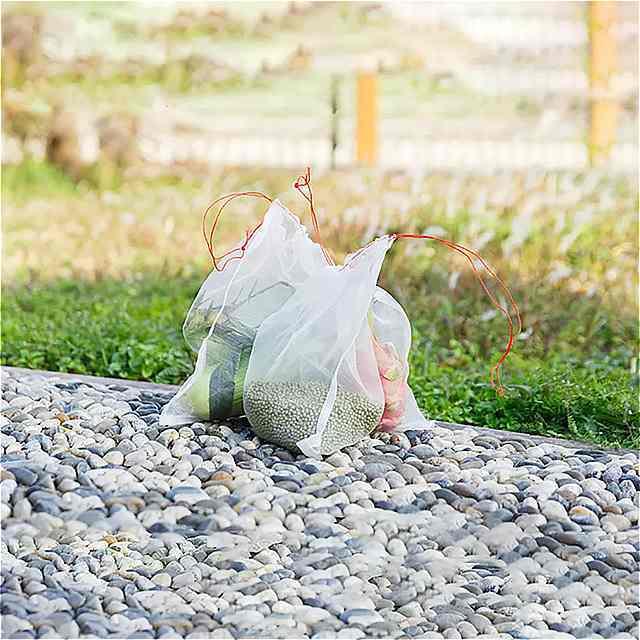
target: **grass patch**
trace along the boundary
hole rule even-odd
[[[457,327],[441,330],[450,311],[441,300],[432,315],[440,320],[432,324],[416,318],[411,363],[411,385],[425,414],[440,419],[542,435],[577,438],[603,445],[635,447],[640,445],[638,433],[637,377],[630,369],[632,352],[623,339],[595,339],[580,348],[579,336],[560,335],[547,349],[554,355],[546,355],[541,342],[520,343],[507,369],[508,394],[500,399],[488,384],[488,367],[497,350],[480,336],[494,336],[499,329],[489,321],[472,332]],[[1,362],[8,365],[180,384],[192,370],[192,357],[181,336],[180,327],[204,274],[185,278],[162,279],[154,275],[138,281],[58,282],[36,286],[4,287]],[[473,301],[457,311],[459,315],[473,314]]]
[[[2,363],[26,367],[173,383],[183,380],[190,370],[191,362],[180,331],[182,321],[199,284],[195,279],[160,280],[152,279],[138,282],[104,281],[98,283],[58,282],[50,286],[7,289],[3,292]]]
[[[42,197],[61,197],[74,195],[78,188],[75,182],[65,172],[49,163],[30,159],[18,165],[3,165],[2,170],[2,194],[10,194],[15,203],[22,203],[28,199]]]
[[[595,354],[584,360],[561,354],[544,357],[523,349],[509,361],[507,369],[507,394],[500,399],[487,382],[487,361],[474,355],[474,349],[453,341],[447,346],[432,347],[427,358],[420,348],[414,347],[411,358],[412,371],[411,382],[419,405],[427,415],[442,417],[446,420],[534,434],[589,441],[608,446],[637,448],[640,444],[638,429],[640,418],[637,401],[637,377],[630,369],[631,360],[629,352],[623,349],[613,354]]]

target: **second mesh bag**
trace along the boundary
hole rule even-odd
[[[160,418],[161,425],[177,425],[203,420],[222,419],[242,415],[245,377],[257,330],[265,319],[280,308],[301,284],[326,263],[320,247],[310,239],[300,220],[276,200],[269,207],[261,224],[244,248],[232,250],[229,258],[212,271],[201,287],[185,320],[183,331],[187,343],[198,355],[194,372],[164,409]]]
[[[323,265],[296,289],[280,309],[266,318],[257,330],[245,380],[244,395],[244,411],[253,429],[260,437],[287,447],[300,449],[304,454],[315,457],[329,454],[343,447],[357,443],[381,425],[387,404],[380,370],[385,366],[375,348],[393,349],[400,366],[396,372],[402,391],[397,394],[394,421],[407,426],[406,418],[424,422],[406,382],[408,367],[406,361],[410,339],[409,323],[399,305],[376,284],[384,258],[393,241],[392,237],[384,236],[347,258],[343,266]]]

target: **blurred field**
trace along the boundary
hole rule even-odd
[[[3,8],[2,363],[177,383],[186,378],[193,364],[180,335],[181,322],[210,265],[199,227],[206,204],[225,193],[252,188],[279,198],[304,220],[309,220],[304,200],[291,188],[296,176],[310,163],[323,240],[338,260],[377,235],[400,230],[443,235],[479,251],[502,275],[522,308],[525,329],[506,368],[507,397],[498,398],[488,384],[488,369],[503,347],[506,331],[461,257],[420,241],[398,241],[385,262],[381,282],[405,307],[415,327],[411,382],[421,407],[431,417],[535,433],[567,436],[612,445],[639,446],[637,323],[638,188],[633,169],[637,164],[637,27],[629,27],[634,3],[621,3],[619,88],[623,97],[615,156],[598,170],[574,169],[549,169],[529,153],[533,147],[559,165],[575,162],[562,145],[583,149],[586,123],[584,3],[545,3],[545,16],[531,3],[435,4],[424,14],[408,3],[266,3],[144,5],[132,3],[4,3]],[[373,58],[380,69],[383,163],[374,171],[353,167],[353,70]],[[220,249],[231,248],[264,211],[252,200],[233,203],[219,232]],[[329,84],[337,72],[341,77],[338,170],[328,170]],[[439,149],[445,171],[414,154],[409,142],[423,149]],[[532,25],[531,37],[507,41],[505,26]],[[455,165],[473,152],[481,165]],[[407,163],[393,170],[388,162],[406,157]],[[495,170],[497,160],[510,170]]]
[[[6,116],[4,162],[17,162],[26,155],[43,156],[49,128],[58,121],[68,137],[78,136],[88,165],[100,154],[118,162],[123,142],[133,135],[142,161],[165,166],[193,161],[210,166],[231,165],[298,168],[301,158],[319,168],[330,166],[330,86],[338,81],[337,166],[350,166],[354,161],[355,75],[359,68],[379,70],[381,166],[394,169],[422,166],[440,169],[471,168],[475,171],[518,168],[534,164],[545,169],[585,169],[589,104],[587,69],[587,3],[381,3],[363,2],[163,3],[150,12],[144,3],[50,3],[4,3],[3,10],[5,34],[3,88]],[[610,169],[633,174],[638,168],[637,140],[638,44],[637,2],[620,3],[616,37],[620,58],[612,83],[621,105]]]

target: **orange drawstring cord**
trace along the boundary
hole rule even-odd
[[[335,264],[332,258],[323,245],[321,239],[317,217],[314,206],[312,189],[310,185],[311,181],[311,172],[310,167],[307,167],[305,174],[299,176],[295,182],[294,187],[305,199],[308,202],[310,210],[312,223],[315,235],[315,240],[320,246],[324,256],[328,264],[333,265]],[[308,194],[303,191],[304,186],[308,189]]]
[[[235,259],[241,258],[246,250],[247,245],[250,240],[263,223],[264,217],[257,226],[250,231],[247,230],[245,240],[242,245],[230,250],[220,256],[215,256],[213,245],[213,237],[223,210],[230,202],[239,197],[255,197],[262,198],[271,203],[272,199],[260,192],[251,191],[228,194],[217,199],[208,206],[203,214],[202,225],[202,231],[206,246],[211,257],[214,268],[218,271],[222,271],[228,263]],[[220,202],[223,202],[214,219],[210,232],[207,232],[206,222],[210,211]],[[219,262],[225,258],[236,252],[240,252],[239,255],[232,257],[225,261],[223,266],[219,268]]]
[[[462,245],[440,237],[426,234],[396,233],[391,236],[395,239],[401,238],[410,239],[425,239],[434,240],[463,255],[469,263],[477,280],[495,308],[503,314],[507,320],[509,329],[509,338],[501,356],[490,372],[490,383],[501,397],[505,392],[501,379],[501,369],[513,346],[516,335],[522,332],[522,321],[519,309],[509,289],[488,263],[476,252]],[[271,203],[272,199],[259,191],[234,192],[220,197],[208,206],[203,215],[202,226],[202,233],[215,269],[220,272],[232,261],[243,257],[249,242],[263,223],[264,217],[253,229],[245,231],[245,240],[241,245],[230,250],[220,256],[215,256],[213,238],[222,213],[226,206],[238,197],[260,197]],[[307,166],[306,172],[295,181],[294,186],[309,204],[312,223],[316,239],[328,264],[335,265],[334,261],[321,242],[319,227],[313,199],[310,168]],[[507,310],[496,298],[489,289],[475,263],[474,258],[479,261],[482,266],[497,283],[509,301],[511,311]],[[220,202],[223,202],[215,216],[211,229],[207,232],[206,222],[210,211]],[[512,311],[517,319],[517,331],[514,330]],[[369,243],[354,254],[353,259],[372,243]],[[224,264],[218,264],[224,259]]]
[[[239,197],[256,197],[266,199],[270,204],[273,200],[261,192],[253,191],[230,193],[217,199],[208,206],[204,212],[202,220],[202,233],[214,267],[218,271],[222,271],[231,261],[242,258],[250,240],[263,223],[264,218],[253,229],[245,231],[245,240],[243,244],[219,256],[215,256],[213,238],[222,213],[226,206],[235,199]],[[294,184],[294,188],[299,191],[309,204],[315,239],[318,243],[328,264],[333,265],[334,261],[322,244],[317,216],[314,205],[312,189],[310,185],[311,179],[310,167],[307,167],[305,174],[298,177]],[[207,232],[207,220],[210,212],[218,203],[222,203],[214,218],[211,229]],[[223,265],[219,266],[220,262],[227,257]],[[308,189],[307,194],[303,189]]]
[[[509,330],[509,337],[503,352],[495,365],[490,369],[490,384],[495,388],[498,395],[503,396],[505,392],[501,379],[501,369],[513,346],[516,334],[520,334],[522,330],[522,321],[519,309],[510,291],[503,281],[490,266],[478,253],[459,244],[437,236],[422,234],[399,233],[392,236],[396,238],[430,239],[441,243],[464,256],[469,261],[475,276],[492,303],[507,319]],[[501,305],[487,286],[473,259],[477,259],[488,273],[497,281],[501,289],[505,294],[517,319],[517,332],[514,331],[514,324],[510,311]]]

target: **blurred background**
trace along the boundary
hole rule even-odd
[[[414,326],[411,382],[421,407],[430,417],[625,446],[640,445],[637,397],[638,2],[457,2],[68,2],[2,3],[2,364],[178,383],[189,374],[193,363],[180,334],[182,320],[210,265],[200,230],[202,211],[216,197],[235,190],[258,190],[281,199],[304,220],[309,220],[305,202],[291,187],[297,175],[310,165],[323,240],[338,260],[381,233],[400,231],[440,234],[477,250],[499,271],[522,308],[525,329],[506,368],[507,397],[498,398],[488,384],[488,368],[504,346],[506,330],[460,257],[421,241],[399,241],[385,262],[381,282],[404,306]],[[259,201],[234,202],[220,229],[220,249],[232,248],[264,212]]]

